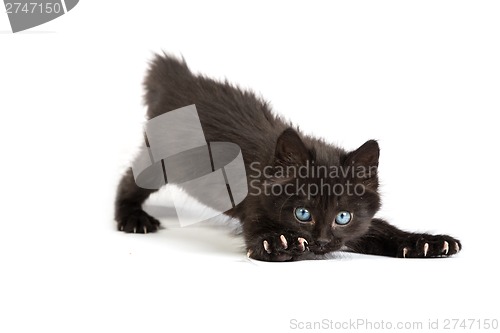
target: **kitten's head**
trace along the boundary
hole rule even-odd
[[[379,155],[379,148],[377,142],[372,140],[368,141],[356,150],[347,152],[319,141],[307,138],[302,139],[293,129],[287,129],[278,137],[272,167],[264,172],[264,189],[268,192],[260,197],[263,213],[267,215],[265,220],[280,224],[283,229],[297,232],[307,239],[310,251],[321,254],[338,250],[347,242],[363,235],[368,229],[373,217],[380,207],[380,198],[378,192],[378,180],[377,171]]]

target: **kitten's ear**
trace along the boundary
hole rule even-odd
[[[364,181],[370,179],[374,180],[373,184],[366,184],[369,185],[374,185],[375,187],[379,184],[376,179],[378,174],[377,169],[378,168],[380,151],[377,141],[373,140],[369,140],[357,149],[354,151],[348,154],[346,161],[344,164],[345,167],[353,166],[355,171],[356,178],[360,179]]]
[[[289,165],[304,165],[310,157],[310,153],[306,147],[296,131],[292,128],[288,128],[280,135],[277,141],[275,152],[275,162],[280,164]]]

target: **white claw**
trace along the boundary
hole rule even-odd
[[[136,227],[134,227],[133,232],[134,233],[136,233]]]
[[[250,258],[253,252],[250,248],[247,252],[247,257]]]
[[[284,235],[281,235],[280,238],[280,240],[284,249],[287,249],[288,247],[287,241]]]
[[[268,254],[271,254],[271,252],[269,248],[269,244],[267,240],[264,240],[263,242],[263,246],[265,250]]]
[[[144,234],[147,234],[147,227],[145,226],[143,226]]]
[[[429,249],[429,245],[430,244],[426,243],[424,245],[424,257],[428,256],[427,255],[428,249]]]
[[[122,224],[119,229],[121,231],[123,231],[123,227],[124,228]]]
[[[403,259],[404,257],[405,259],[408,252],[408,248],[405,247],[403,250]]]
[[[304,238],[300,237],[299,236],[298,240],[301,251],[305,251],[306,247],[306,246],[308,243]]]
[[[442,252],[446,255],[448,254],[449,250],[449,245],[447,241],[444,241],[444,244]]]
[[[460,247],[458,243],[456,241],[455,243],[455,250],[457,254],[460,250]]]

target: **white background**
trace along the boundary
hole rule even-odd
[[[378,322],[422,321],[425,329],[429,320],[499,318],[500,301],[497,251],[499,230],[498,123],[500,80],[500,3],[493,1],[344,1],[247,1],[81,1],[72,11],[58,19],[23,33],[11,34],[6,13],[0,13],[0,203],[0,332],[193,332],[198,331],[289,332],[291,319],[302,321],[366,319]],[[310,133],[352,150],[370,138],[378,139],[381,147],[380,167],[384,205],[379,215],[408,230],[448,233],[462,239],[464,251],[452,259],[408,260],[344,254],[338,259],[278,264],[247,261],[241,239],[231,237],[226,231],[198,226],[181,229],[174,221],[162,219],[168,229],[154,235],[127,235],[115,231],[112,213],[115,186],[138,144],[144,114],[141,83],[151,55],[162,50],[185,57],[192,70],[217,78],[224,78],[262,94],[276,111]]]

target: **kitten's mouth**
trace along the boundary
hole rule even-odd
[[[340,246],[330,243],[329,244],[323,245],[319,245],[313,244],[313,245],[309,247],[309,250],[315,254],[319,255],[323,255],[328,253],[336,251],[340,249]]]
[[[321,249],[319,250],[312,250],[313,253],[317,255],[321,255],[328,254],[326,253],[333,252],[325,249]]]
[[[318,246],[312,246],[308,249],[315,254],[320,255],[322,255],[333,251],[334,250],[328,247]]]

